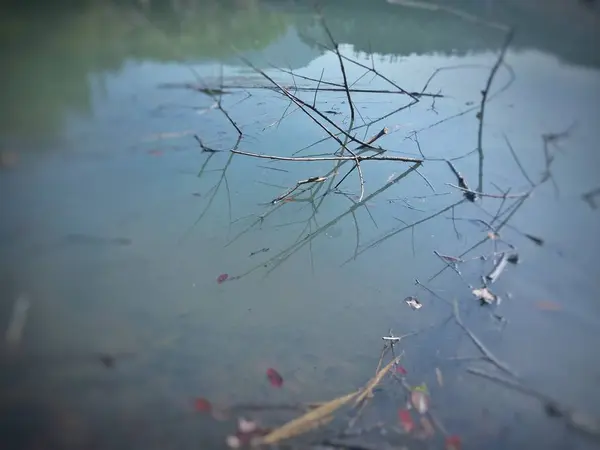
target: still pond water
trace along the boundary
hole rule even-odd
[[[491,363],[475,359],[481,353],[452,317],[452,309],[443,300],[457,300],[465,326],[529,386],[590,417],[600,417],[600,364],[595,352],[600,336],[599,213],[590,194],[599,187],[600,55],[596,47],[600,17],[594,7],[554,0],[543,12],[531,2],[457,2],[467,13],[518,26],[516,35],[495,75],[483,119],[484,170],[481,191],[497,196],[462,202],[455,177],[444,160],[451,158],[474,190],[478,183],[478,114],[481,95],[504,42],[503,31],[444,11],[377,2],[327,2],[323,12],[342,55],[388,78],[407,91],[444,96],[415,96],[420,102],[391,115],[411,100],[378,75],[344,59],[351,89],[389,92],[353,92],[355,138],[366,141],[386,126],[389,132],[374,143],[388,150],[382,155],[421,158],[415,136],[427,161],[403,177],[412,164],[398,161],[363,161],[364,202],[357,206],[362,186],[356,170],[326,196],[352,165],[342,165],[335,181],[302,185],[283,202],[270,203],[304,179],[330,175],[334,161],[276,161],[232,154],[229,150],[281,156],[325,156],[339,149],[338,143],[272,86],[260,69],[345,130],[351,122],[350,106],[345,91],[323,89],[343,82],[338,56],[321,45],[332,46],[312,9],[290,2],[239,2],[105,3],[92,1],[45,10],[24,4],[3,14],[0,197],[0,323],[14,327],[16,303],[29,307],[21,330],[8,332],[0,363],[2,448],[222,448],[235,423],[195,414],[192,401],[203,396],[215,404],[304,402],[329,399],[361,387],[376,371],[384,336],[432,328],[402,343],[408,384],[429,386],[434,414],[450,434],[461,435],[464,448],[595,448],[597,440],[544,413],[543,402],[465,372],[469,366],[502,375]],[[566,133],[548,143],[551,176],[535,189],[500,232],[462,257],[466,261],[433,277],[448,264],[435,254],[459,256],[490,233],[476,218],[500,224],[531,186],[510,152],[509,142],[526,174],[537,185],[547,169],[542,135]],[[490,289],[503,300],[483,307],[471,292],[494,267],[494,258],[476,258],[508,249],[506,242],[515,246],[520,264],[510,264]],[[264,373],[274,367],[285,380],[281,390],[270,385]],[[395,409],[379,418],[392,427],[398,424]],[[440,441],[412,443],[409,448],[440,448]],[[416,296],[423,307],[413,311],[403,299]],[[186,84],[208,87],[221,96],[186,88]],[[243,137],[218,108],[219,100]],[[391,382],[383,389],[401,389]]]

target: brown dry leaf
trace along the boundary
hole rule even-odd
[[[490,291],[487,287],[482,287],[484,288],[477,289],[473,289],[472,292],[478,299],[484,301],[489,304],[493,303],[497,300],[497,296]]]
[[[437,367],[435,369],[437,381],[440,387],[443,387],[443,378],[441,370]]]
[[[539,301],[535,303],[535,305],[538,309],[548,311],[557,311],[562,309],[560,305],[554,302],[550,301]]]
[[[269,433],[260,440],[260,444],[273,444],[307,432],[332,420],[331,414],[357,396],[358,391],[352,393],[342,396],[330,401],[307,413],[285,424]]]

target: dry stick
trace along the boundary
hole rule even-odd
[[[527,197],[531,195],[531,190],[527,192],[516,194],[505,194],[501,195],[493,194],[489,194],[464,188],[450,183],[445,183],[446,185],[451,187],[476,196],[494,198],[498,199],[515,198],[520,198]]]
[[[390,238],[399,233],[411,228],[418,226],[418,225],[436,217],[440,215],[454,207],[464,202],[466,200],[461,200],[444,208],[429,216],[412,223],[411,225],[408,225],[387,234],[382,237],[375,240],[368,245],[359,252],[359,255],[378,245],[382,242]],[[345,264],[350,261],[348,260],[343,263]]]
[[[267,263],[278,261],[268,272],[269,273],[286,260],[294,253],[300,250],[305,245],[339,221],[347,215],[351,213],[366,203],[372,198],[384,191],[397,182],[407,176],[418,167],[421,163],[415,163],[412,166],[376,191],[370,194],[361,202],[357,202],[348,210],[334,218],[300,241],[281,251],[269,259]],[[260,264],[248,270],[238,277],[245,276],[263,267],[264,264]]]
[[[556,415],[562,416],[570,427],[598,438],[600,435],[600,421],[597,419],[578,412],[559,404],[556,400],[534,389],[512,380],[508,380],[475,368],[468,368],[466,372],[493,381],[506,387],[510,388],[537,399],[544,403],[547,411],[550,410]]]
[[[482,191],[483,185],[483,164],[484,156],[482,144],[483,134],[483,127],[486,101],[487,101],[489,91],[496,73],[502,63],[507,50],[512,40],[514,32],[511,28],[507,33],[503,46],[494,66],[493,67],[488,77],[485,88],[482,92],[482,98],[478,115],[479,121],[477,140],[478,144],[477,146],[479,158],[478,186],[477,191]]]
[[[522,174],[532,187],[536,186],[535,185],[529,176],[520,162],[507,136],[503,132],[503,136],[506,143],[514,159]]]
[[[354,157],[355,161],[355,166],[357,169],[359,177],[360,183],[360,196],[358,202],[361,202],[364,196],[364,179],[362,171],[358,157],[353,151],[348,148],[347,147],[348,152]]]
[[[326,181],[328,177],[318,176],[317,177],[313,177],[303,180],[297,181],[296,185],[283,194],[272,200],[270,203],[275,204],[289,196],[294,192],[301,186],[305,184],[314,183],[320,183]]]
[[[322,78],[324,74],[324,69],[323,67],[317,86],[315,90],[313,101],[313,107],[316,107],[316,102],[317,96],[322,80]]]
[[[321,16],[321,21],[322,25],[332,44],[335,52],[338,58],[344,84],[344,88],[346,92],[346,96],[349,103],[350,110],[351,116],[349,130],[352,129],[355,117],[355,111],[351,96],[349,90],[345,68],[343,62],[342,57],[339,51],[339,45],[334,39],[329,29],[326,24],[325,20],[323,16]]]
[[[455,320],[460,327],[464,330],[471,340],[475,345],[483,354],[486,358],[488,360],[502,370],[516,378],[518,377],[513,370],[505,363],[501,361],[491,353],[477,337],[465,326],[460,317],[458,310],[458,305],[456,301],[454,301],[453,310]]]
[[[237,154],[253,157],[266,159],[286,161],[305,162],[328,161],[360,161],[358,162],[367,161],[396,161],[420,164],[423,162],[421,159],[405,157],[385,156],[361,156],[359,155],[346,157],[346,156],[314,157],[284,157],[280,156],[259,154],[232,149],[231,152]]]
[[[279,85],[279,84],[263,71],[253,66],[251,62],[240,55],[239,58],[255,71],[260,74],[280,89],[283,94],[292,101],[314,122],[321,128],[343,148],[345,148],[346,144],[340,140],[337,136],[330,131],[320,122],[308,112],[306,108],[312,111],[330,124],[348,139],[363,145],[364,143],[353,137],[346,131],[339,127],[336,123],[316,108],[305,102],[296,96],[292,94],[286,89]]]
[[[357,147],[355,150],[359,150],[367,148],[372,148],[371,146],[375,141],[389,133],[389,129],[385,126],[383,129],[379,131],[379,132],[364,143]]]

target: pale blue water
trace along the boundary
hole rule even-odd
[[[218,403],[325,400],[355,389],[371,377],[379,359],[382,338],[391,327],[397,336],[443,320],[451,310],[413,282],[424,282],[445,266],[432,252],[458,256],[487,233],[464,219],[452,224],[451,211],[367,249],[375,240],[460,200],[461,194],[445,183],[456,183],[445,162],[426,161],[420,169],[439,196],[414,172],[369,200],[353,219],[348,198],[331,192],[314,217],[310,202],[287,202],[260,220],[271,208],[268,203],[303,179],[329,173],[332,162],[276,162],[229,154],[238,135],[209,97],[191,90],[159,87],[166,83],[207,83],[246,87],[223,96],[223,106],[243,132],[239,150],[287,157],[327,135],[272,89],[267,81],[237,58],[236,51],[286,86],[310,84],[271,67],[276,66],[306,77],[341,82],[338,58],[311,42],[326,40],[310,9],[283,2],[231,2],[183,5],[83,4],[77,9],[7,10],[3,45],[5,100],[1,105],[2,155],[17,155],[17,161],[0,169],[1,321],[8,324],[16,297],[26,295],[31,305],[19,352],[3,355],[3,414],[17,421],[40,414],[39,425],[29,429],[37,444],[57,448],[208,448],[222,446],[232,423],[215,424],[193,414],[191,401],[200,395]],[[518,229],[544,239],[542,248],[506,227],[501,236],[518,247],[521,264],[509,267],[492,289],[504,299],[495,312],[507,320],[502,328],[477,304],[465,282],[449,269],[428,284],[439,295],[462,302],[463,319],[484,343],[532,386],[574,408],[598,417],[600,368],[594,355],[600,317],[597,253],[600,216],[580,196],[597,187],[600,80],[598,51],[590,43],[596,38],[598,13],[579,4],[536,11],[528,3],[486,2],[485,7],[458,2],[471,13],[519,25],[514,43],[496,77],[491,91],[509,86],[486,107],[484,192],[498,193],[493,183],[516,194],[528,188],[503,139],[506,134],[531,178],[538,180],[544,168],[541,134],[572,130],[561,143],[552,168],[558,196],[550,181],[539,188],[509,223]],[[477,147],[477,109],[436,125],[441,120],[476,106],[502,42],[502,33],[448,15],[378,2],[329,3],[325,15],[343,54],[370,67],[370,50],[377,70],[409,91],[420,91],[436,68],[451,67],[433,78],[426,91],[445,95],[433,104],[430,98],[356,133],[363,140],[387,126],[390,133],[376,142],[394,156],[420,156],[409,136],[415,130],[427,158],[453,158]],[[549,448],[591,448],[596,444],[565,428],[560,419],[547,419],[539,402],[464,373],[467,366],[447,358],[479,354],[453,321],[405,344],[405,364],[414,385],[424,381],[431,387],[435,411],[450,433],[462,435],[465,448],[525,448],[536,442]],[[357,125],[378,119],[406,103],[406,96],[356,93]],[[369,196],[410,167],[407,163],[364,161],[365,196]],[[337,123],[349,125],[346,93],[321,92],[315,104]],[[346,73],[357,89],[389,88],[349,62]],[[475,260],[461,266],[463,276],[474,286],[490,268]],[[477,182],[477,157],[473,155],[454,163],[475,188]],[[264,379],[267,367],[275,367],[283,374],[286,389],[274,391]],[[454,210],[456,219],[486,218],[477,205],[465,203]],[[329,141],[299,152],[298,157],[330,153],[338,147]],[[355,172],[340,187],[351,196],[359,195],[360,184]],[[409,295],[419,296],[424,308],[413,312],[402,300]],[[115,354],[116,366],[108,371],[99,361],[98,354]],[[209,147],[225,151],[210,156],[199,149],[194,133]],[[448,375],[444,388],[436,388],[435,366]],[[487,198],[480,204],[494,214],[501,200]],[[289,258],[277,258],[297,242],[307,242]],[[220,285],[215,281],[222,272],[240,278]],[[468,257],[494,251],[489,241]],[[554,303],[559,311],[541,310],[541,301]],[[574,31],[567,21],[578,19],[582,30]],[[313,92],[297,94],[312,105]],[[358,227],[360,256],[354,260]]]

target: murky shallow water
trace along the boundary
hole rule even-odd
[[[203,6],[183,12],[118,6],[89,6],[80,11],[13,13],[16,44],[9,55],[10,104],[2,106],[3,152],[19,158],[0,172],[2,319],[8,324],[15,299],[24,294],[31,305],[20,350],[3,355],[3,415],[13,420],[3,431],[19,429],[32,446],[103,448],[221,446],[232,425],[196,417],[191,400],[202,395],[217,403],[306,401],[335,397],[362,385],[372,374],[379,358],[381,339],[391,327],[397,336],[447,319],[451,308],[413,282],[416,277],[444,298],[460,300],[463,320],[498,358],[508,363],[527,383],[572,408],[600,417],[599,370],[592,348],[598,340],[598,214],[580,195],[597,187],[600,76],[595,53],[566,32],[565,42],[581,43],[571,59],[552,40],[529,29],[518,35],[495,79],[492,91],[509,86],[487,105],[484,124],[485,174],[483,192],[498,194],[495,184],[515,195],[529,189],[505,142],[507,136],[529,176],[538,181],[545,167],[541,134],[570,130],[557,151],[551,170],[558,194],[550,181],[539,187],[500,235],[518,248],[521,264],[509,267],[492,289],[504,299],[494,312],[504,319],[501,323],[475,301],[466,283],[478,285],[491,266],[475,259],[460,266],[464,281],[451,270],[427,282],[445,264],[433,254],[459,255],[488,232],[468,220],[496,213],[502,200],[486,197],[476,205],[464,203],[451,210],[368,249],[371,242],[461,200],[460,193],[446,184],[457,182],[444,161],[426,161],[419,170],[440,195],[434,196],[426,181],[413,172],[355,210],[356,226],[350,210],[352,199],[333,193],[326,197],[313,220],[311,202],[285,202],[275,208],[265,205],[303,179],[328,173],[332,162],[276,162],[229,154],[238,135],[209,97],[187,89],[161,88],[160,84],[204,81],[217,88],[222,72],[225,85],[246,86],[223,96],[223,106],[243,132],[239,151],[289,156],[327,135],[274,91],[260,75],[235,59],[232,46],[287,87],[311,85],[304,77],[341,82],[338,58],[310,42],[326,39],[309,12],[285,4],[248,4],[232,7]],[[428,99],[356,133],[365,140],[386,126],[391,132],[377,142],[391,155],[420,157],[414,142],[406,138],[415,130],[426,158],[454,158],[477,148],[477,109],[438,124],[443,119],[476,107],[503,38],[500,33],[447,16],[384,4],[369,10],[357,4],[327,11],[328,22],[343,54],[370,67],[369,47],[377,70],[408,90],[420,92],[434,70],[445,67],[426,88],[447,97]],[[462,435],[465,447],[523,448],[535,443],[551,448],[586,448],[594,444],[545,416],[539,402],[464,373],[470,363],[448,359],[479,354],[468,338],[452,321],[406,343],[404,364],[413,384],[428,383],[437,414],[449,432]],[[358,125],[382,117],[407,102],[400,94],[354,94]],[[404,162],[363,162],[366,197],[411,167]],[[318,92],[316,105],[338,123],[348,126],[348,103],[344,92]],[[347,75],[360,89],[384,89],[384,82],[347,63]],[[477,156],[454,161],[473,186],[477,184]],[[285,377],[285,390],[273,390],[264,379],[267,367],[276,367]],[[340,186],[349,197],[360,195],[360,184],[355,172]],[[328,141],[302,151],[298,156],[332,153],[337,147]],[[41,24],[33,47],[18,26]],[[299,241],[302,248],[279,264],[278,254]],[[416,294],[424,308],[413,312],[402,300]],[[493,253],[495,244],[489,241],[465,257]],[[435,366],[447,375],[445,388],[436,388]],[[269,68],[268,63],[294,69],[296,78]],[[510,9],[498,4],[489,13],[503,19]],[[193,134],[209,147],[226,151],[203,154]],[[215,280],[222,272],[239,278],[219,285]],[[540,247],[514,229],[545,239]],[[114,368],[103,367],[102,355],[116,357]],[[297,94],[312,104],[314,92]]]

